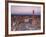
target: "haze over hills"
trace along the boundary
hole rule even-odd
[[[18,14],[14,13],[10,15],[32,15],[34,14],[27,14],[29,13],[22,14],[24,13],[20,13]],[[34,15],[40,15],[40,13],[35,13]]]

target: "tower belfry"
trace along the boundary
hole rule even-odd
[[[32,18],[34,21],[34,11],[33,9],[33,14]]]
[[[33,11],[33,20],[34,18],[34,9]]]
[[[33,16],[34,14],[34,9],[33,11]]]

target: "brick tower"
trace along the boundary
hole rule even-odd
[[[35,18],[34,11],[33,9],[32,20],[32,25],[35,25]]]

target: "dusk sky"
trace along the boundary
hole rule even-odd
[[[41,7],[33,6],[13,6],[12,4],[11,9],[11,14],[16,14],[14,15],[18,14],[19,16],[19,14],[24,15],[32,15],[33,13],[33,9],[34,11],[34,15],[40,15],[41,11]]]

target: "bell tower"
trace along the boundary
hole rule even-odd
[[[32,20],[32,25],[35,25],[35,18],[34,11],[33,9]]]

